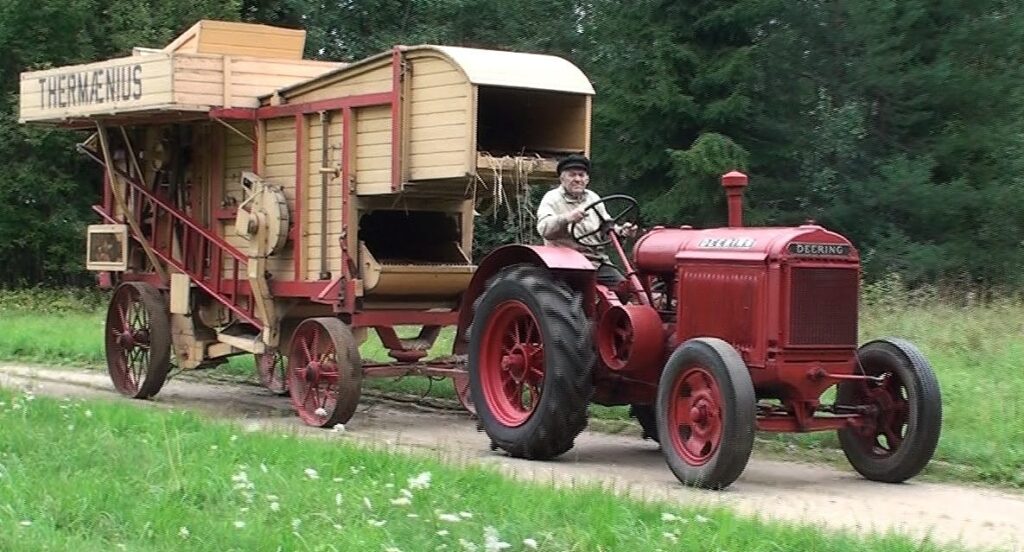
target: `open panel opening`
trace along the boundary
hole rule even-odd
[[[481,86],[478,92],[477,125],[476,134],[477,150],[496,156],[524,156],[559,157],[568,153],[585,152],[587,140],[587,95],[537,90]]]
[[[380,265],[420,264],[470,264],[459,246],[460,236],[457,214],[432,211],[373,210],[364,214],[360,217],[359,238]]]

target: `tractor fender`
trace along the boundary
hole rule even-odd
[[[477,267],[471,280],[459,303],[460,306],[455,346],[455,354],[465,354],[468,344],[468,329],[473,317],[473,306],[477,299],[483,292],[489,279],[505,267],[518,264],[530,264],[548,269],[557,273],[563,273],[572,286],[587,293],[593,293],[593,285],[586,285],[593,282],[596,270],[592,262],[579,252],[565,247],[514,244],[500,247],[487,255]]]

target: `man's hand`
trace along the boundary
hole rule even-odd
[[[584,217],[585,208],[577,208],[569,212],[564,215],[567,223],[573,223],[581,221]]]
[[[636,236],[639,230],[638,226],[636,224],[629,222],[620,225],[616,225],[616,233],[623,237],[631,238]]]

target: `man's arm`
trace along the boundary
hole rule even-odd
[[[542,201],[538,209],[537,218],[537,231],[544,239],[555,239],[565,232],[567,221],[561,215],[557,215],[550,201]]]

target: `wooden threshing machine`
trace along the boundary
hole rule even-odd
[[[592,85],[578,68],[557,57],[440,46],[402,47],[350,64],[302,60],[305,32],[251,24],[201,21],[163,49],[137,49],[129,57],[22,74],[20,120],[95,131],[79,148],[105,167],[103,203],[94,207],[105,223],[88,228],[88,264],[106,286],[116,286],[106,321],[105,338],[109,372],[119,392],[139,399],[155,396],[168,376],[171,350],[181,370],[217,365],[233,354],[254,354],[262,382],[277,393],[290,393],[297,412],[310,425],[329,426],[348,421],[357,406],[362,378],[412,373],[453,378],[466,405],[468,378],[457,356],[465,352],[465,340],[457,340],[452,358],[424,360],[442,328],[458,323],[459,308],[475,268],[470,257],[477,186],[527,171],[532,181],[552,181],[558,156],[589,150]],[[372,328],[395,362],[362,364],[357,348]],[[421,326],[416,338],[400,338],[396,325]]]

